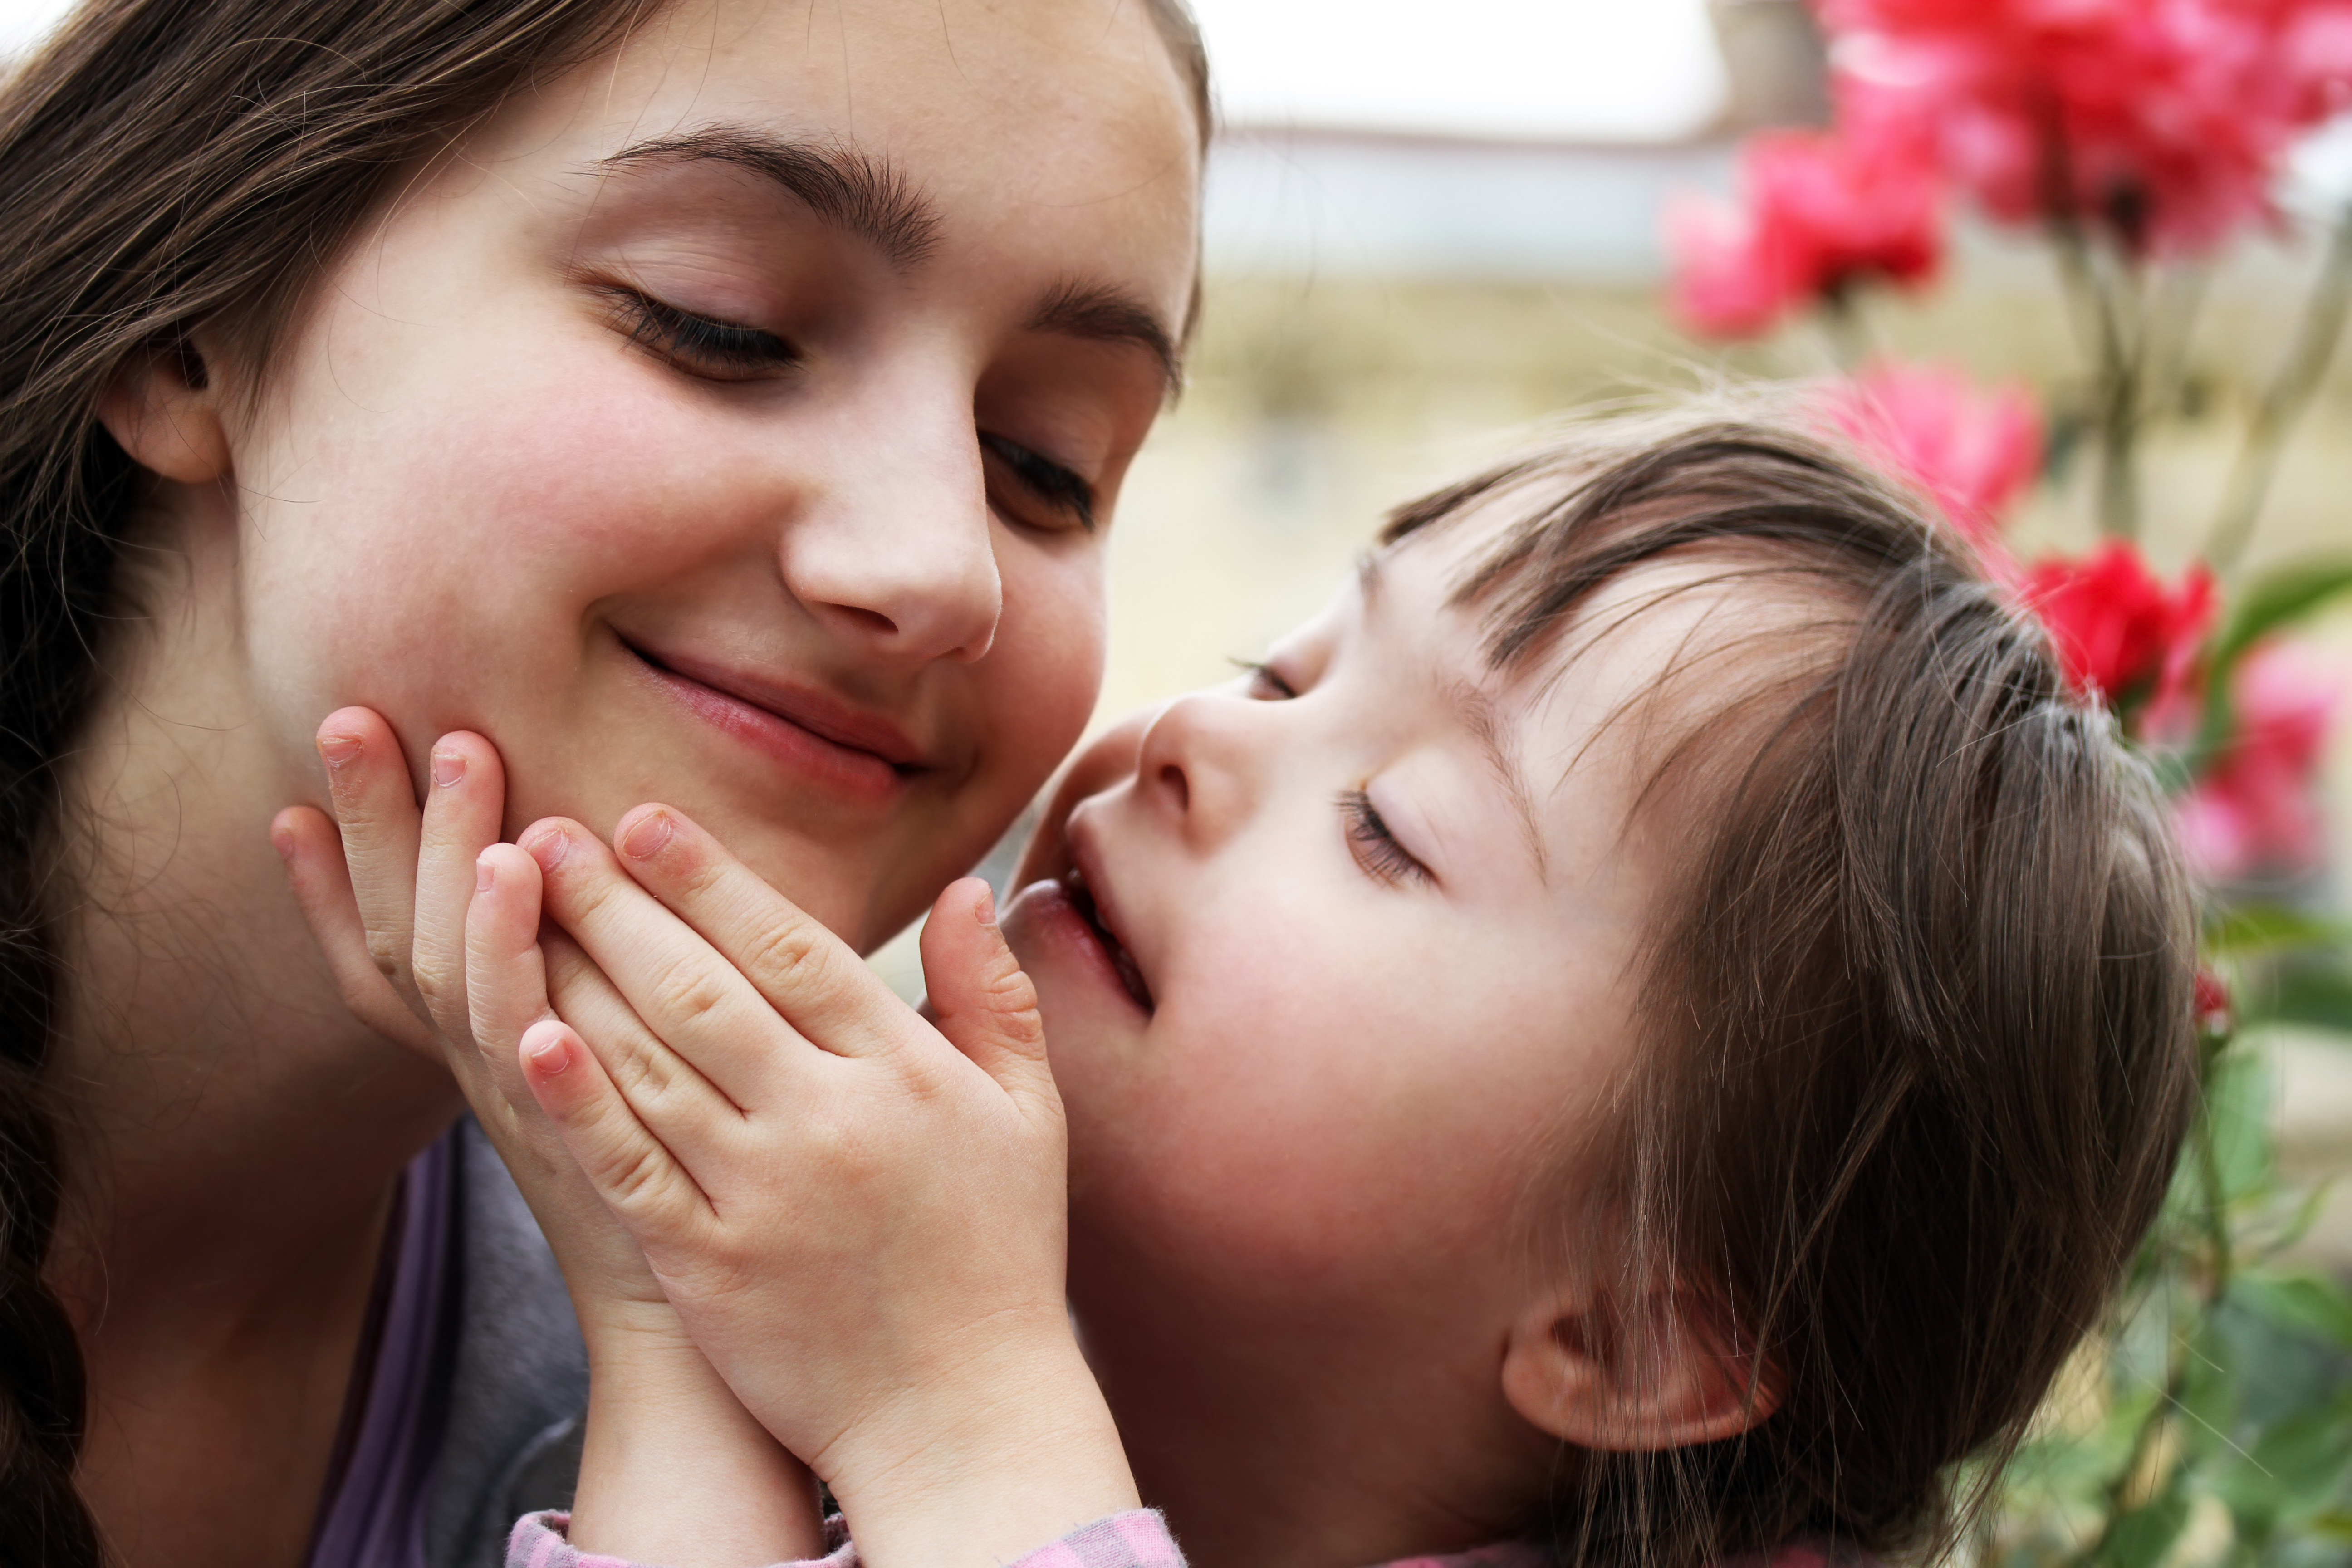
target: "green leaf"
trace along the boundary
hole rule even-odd
[[[2145,1506],[2123,1514],[2116,1519],[2100,1558],[2108,1568],[2154,1568],[2179,1536],[2189,1519],[2190,1501],[2175,1481],[2162,1495]]]
[[[2301,961],[2281,964],[2261,984],[2242,986],[2239,1001],[2242,1023],[2280,1022],[2342,1034],[2352,1034],[2352,969],[2340,961]]]
[[[2233,725],[2230,680],[2239,661],[2263,637],[2325,605],[2327,602],[2352,590],[2352,560],[2324,559],[2291,563],[2253,581],[2236,598],[2214,643],[2208,664],[2205,710],[2197,745],[2198,756],[2210,761],[2227,742]]]
[[[2213,650],[2216,668],[2231,666],[2263,636],[2325,605],[2329,600],[2352,590],[2352,559],[2321,559],[2291,563],[2258,578],[2236,597]]]
[[[2205,950],[2210,956],[2245,957],[2305,948],[2342,948],[2352,944],[2352,922],[2265,901],[2251,900],[2227,905],[2210,914],[2202,939]]]
[[[2352,1352],[2352,1297],[2335,1282],[2316,1274],[2252,1271],[2239,1274],[2231,1281],[2230,1299],[2234,1304],[2283,1329],[2325,1341]]]

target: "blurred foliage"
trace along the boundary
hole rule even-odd
[[[2352,1049],[2352,921],[2242,890],[2210,894],[2202,941],[2207,965],[2231,1000],[2203,1020],[2203,1103],[2161,1220],[2138,1257],[2116,1321],[2078,1351],[2011,1468],[1974,1543],[1977,1561],[2013,1568],[2331,1568],[2352,1562],[2352,1296],[2343,1281],[2293,1264],[2288,1255],[2314,1219],[2325,1191],[2299,1191],[2279,1177],[2274,1145],[2275,1086],[2261,1043],[2282,1026]],[[2265,636],[2352,591],[2352,567],[2328,563],[2297,565],[2245,586],[2210,651],[2206,690],[2227,692],[2230,668]],[[2159,763],[2177,778],[2193,777],[2202,746]],[[2209,715],[2206,734],[2227,731]]]

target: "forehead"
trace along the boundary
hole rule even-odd
[[[544,91],[520,95],[468,143],[475,161],[523,165],[517,174],[577,173],[629,147],[722,125],[856,151],[896,170],[950,219],[1012,216],[1041,243],[1077,239],[1166,267],[1170,257],[1189,278],[1201,159],[1187,84],[1146,7],[1071,0],[678,0],[635,27],[614,50]]]
[[[1638,565],[1600,585],[1559,628],[1517,660],[1498,668],[1490,655],[1489,602],[1458,603],[1457,589],[1507,525],[1491,512],[1466,516],[1454,526],[1409,537],[1368,562],[1360,584],[1367,628],[1426,674],[1432,719],[1485,754],[1507,794],[1520,800],[1545,861],[1575,860],[1622,849],[1637,807],[1668,764],[1703,737],[1709,714],[1727,710],[1757,679],[1783,631],[1803,616],[1770,570],[1719,557],[1669,556]]]

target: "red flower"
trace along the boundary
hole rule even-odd
[[[2322,855],[2324,821],[2315,789],[2328,731],[2344,695],[2343,672],[2290,643],[2271,643],[2256,650],[2239,665],[2231,688],[2236,728],[2217,763],[2176,805],[2177,822],[2191,863],[2203,876],[2219,880],[2237,879],[2260,871],[2299,875],[2316,868]]]
[[[2194,1005],[2197,1021],[2200,1029],[2209,1036],[2228,1033],[2231,1019],[2231,999],[2226,984],[2210,970],[2200,965],[2196,972],[2194,986]]]
[[[1934,367],[1881,363],[1830,388],[1821,406],[1831,424],[1885,468],[1926,493],[1984,558],[1988,570],[2000,579],[2014,576],[2015,567],[1998,533],[2007,510],[2041,474],[2042,430],[2032,395],[2015,384],[1979,394],[1959,373]]]
[[[2113,540],[2084,560],[2050,559],[2038,563],[2022,575],[2019,595],[2048,627],[2067,679],[2075,688],[2116,706],[2146,694],[2158,710],[2175,705],[2185,689],[2201,643],[2217,610],[2214,581],[2202,563],[2191,567],[2177,587],[2167,588],[2128,543]]]
[[[1752,136],[1741,149],[1741,204],[1733,207],[1706,197],[1685,195],[1669,204],[1665,222],[1675,267],[1674,302],[1687,324],[1699,331],[1737,338],[1766,331],[1791,310],[1830,298],[1865,278],[1916,284],[1932,276],[1941,258],[1937,184],[1922,163],[1813,132],[1779,132]]]
[[[2299,133],[2343,106],[2352,87],[2352,0],[1818,0],[1823,20],[1834,34],[1840,120],[1854,137],[1923,141],[1934,163],[2000,218],[2019,222],[2065,215],[2104,228],[2133,253],[2207,254],[2245,224],[2273,219],[2270,194],[2282,159]]]

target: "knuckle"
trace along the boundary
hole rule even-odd
[[[698,962],[695,955],[686,955],[667,963],[655,978],[651,989],[651,998],[663,1019],[689,1026],[720,1009],[726,994],[723,983],[709,966]]]
[[[761,980],[762,989],[772,992],[788,990],[804,994],[825,984],[830,949],[824,936],[803,921],[782,921],[760,935],[748,957],[747,971]]]

